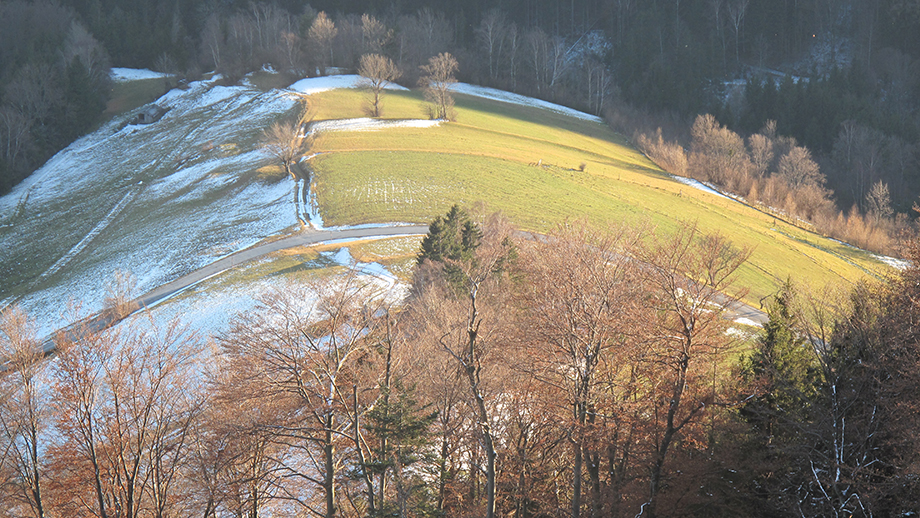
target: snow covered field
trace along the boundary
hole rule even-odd
[[[166,74],[156,72],[146,69],[113,68],[112,67],[110,77],[117,82],[125,82],[139,80],[163,78]]]
[[[63,150],[0,201],[0,275],[4,280],[0,297],[19,304],[38,321],[41,334],[61,327],[60,314],[72,298],[81,300],[86,311],[100,310],[105,294],[105,285],[117,269],[135,273],[138,292],[143,292],[211,262],[215,257],[250,245],[298,224],[294,182],[287,177],[263,178],[256,171],[271,160],[256,148],[264,127],[297,105],[289,91],[261,92],[250,88],[214,86],[213,82],[197,82],[188,90],[172,90],[156,102],[168,110],[161,120],[151,125],[126,125],[131,113],[112,121]],[[147,72],[115,72],[121,77],[147,77]]]
[[[199,332],[215,334],[228,330],[230,321],[235,315],[255,309],[262,294],[275,290],[283,290],[290,289],[288,280],[283,277],[270,276],[249,283],[229,285],[216,283],[213,287],[208,280],[199,285],[191,287],[181,296],[170,299],[152,308],[151,315],[157,322],[165,323],[177,318]],[[379,263],[356,263],[347,247],[341,249],[321,253],[321,258],[317,263],[332,263],[344,266],[355,266],[361,274],[361,282],[369,282],[390,302],[398,301],[405,297],[408,287],[399,281]]]
[[[58,153],[12,192],[0,198],[0,298],[5,306],[16,302],[37,321],[39,334],[45,335],[69,323],[63,316],[70,301],[80,301],[84,314],[102,309],[107,284],[117,270],[133,273],[137,280],[136,293],[140,294],[262,240],[300,227],[305,216],[322,226],[304,195],[304,186],[283,175],[265,176],[258,171],[272,160],[257,148],[263,130],[279,117],[297,107],[297,97],[336,88],[358,87],[358,76],[333,76],[300,80],[288,89],[263,92],[251,86],[216,86],[217,79],[192,83],[187,90],[173,89],[155,102],[168,111],[158,122],[148,125],[130,125],[132,112],[117,118]],[[187,308],[180,310],[194,320],[207,321],[210,306],[216,315],[229,313],[227,307],[246,306],[265,285],[259,284],[200,297],[201,316]],[[436,125],[437,121],[379,121],[361,119],[323,123],[326,131],[376,130],[402,126],[425,127]],[[163,77],[149,70],[113,69],[113,80],[126,81]]]
[[[292,84],[288,89],[301,94],[309,95],[339,88],[356,88],[360,86],[361,77],[357,75],[333,75],[324,77],[306,78]],[[385,89],[398,90],[407,90],[407,88],[401,86],[390,82]]]

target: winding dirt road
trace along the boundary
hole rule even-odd
[[[160,286],[139,297],[132,302],[135,307],[147,308],[163,301],[189,287],[232,268],[280,250],[335,241],[353,241],[362,239],[379,237],[424,235],[428,232],[428,225],[397,225],[325,230],[309,230],[277,240],[256,245],[223,257],[208,265]],[[113,326],[122,320],[114,311],[104,310],[60,330],[68,340],[77,340],[86,332],[98,332]],[[46,356],[52,354],[56,348],[54,337],[59,333],[55,333],[41,343],[41,353]],[[0,357],[0,372],[6,371],[6,359]]]
[[[149,307],[195,284],[225,271],[231,268],[280,250],[332,241],[351,241],[374,237],[424,235],[428,232],[428,225],[407,225],[405,226],[383,226],[326,230],[310,230],[274,241],[257,245],[228,255],[206,266],[159,287],[136,299],[140,308]]]
[[[309,230],[277,240],[253,246],[226,256],[208,265],[158,287],[134,300],[135,307],[148,308],[202,281],[240,265],[274,252],[300,246],[312,245],[334,241],[347,242],[376,237],[425,235],[428,231],[428,225],[407,225],[403,226],[369,226],[365,227],[327,230]],[[77,340],[86,332],[98,332],[113,326],[122,320],[113,310],[104,310],[60,330],[68,340]],[[726,307],[726,319],[748,324],[764,324],[767,320],[767,316],[764,312],[740,302],[733,302]],[[56,348],[53,336],[45,339],[41,346],[41,351],[46,356],[52,354]],[[528,240],[537,238],[534,234],[527,232],[519,233]],[[6,371],[6,360],[0,357],[0,372]]]

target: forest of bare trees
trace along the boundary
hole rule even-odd
[[[660,127],[654,134],[636,132],[636,143],[648,156],[664,169],[674,174],[691,177],[715,185],[799,226],[815,229],[825,234],[869,250],[892,255],[900,254],[917,233],[906,213],[895,214],[888,184],[878,177],[861,194],[861,202],[853,204],[849,210],[841,210],[835,202],[833,191],[828,188],[826,176],[807,148],[798,144],[795,138],[777,135],[775,121],[767,121],[761,131],[745,139],[733,131],[723,126],[711,115],[698,116],[692,127],[689,152],[678,142],[664,140]],[[850,132],[857,131],[851,123],[846,123],[840,139],[846,141]],[[859,161],[853,149],[850,161]]]
[[[265,293],[254,310],[236,315],[222,335],[206,340],[177,324],[157,322],[142,312],[108,331],[59,335],[55,357],[42,359],[27,315],[10,308],[0,318],[0,354],[7,359],[0,386],[0,515],[124,517],[211,516],[683,516],[702,512],[714,516],[882,516],[916,512],[915,368],[916,266],[886,284],[860,285],[850,294],[807,295],[789,282],[769,305],[770,320],[758,338],[740,340],[722,312],[742,291],[732,280],[748,254],[719,235],[705,235],[688,222],[669,235],[644,227],[593,228],[581,223],[566,224],[541,240],[518,237],[500,215],[472,216],[456,207],[431,225],[407,299],[396,302],[355,270]]]

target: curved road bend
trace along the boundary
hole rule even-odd
[[[175,280],[160,286],[135,300],[141,308],[151,306],[192,285],[241,264],[254,260],[270,253],[299,246],[311,245],[334,240],[354,240],[373,237],[417,235],[424,235],[428,233],[429,225],[408,225],[406,226],[388,226],[334,230],[308,231],[245,249],[222,258],[208,265]]]
[[[387,226],[341,229],[335,230],[306,231],[274,241],[253,246],[231,254],[186,275],[164,284],[132,301],[138,308],[145,308],[162,301],[182,290],[215,275],[219,274],[235,266],[254,260],[270,253],[299,246],[311,245],[329,241],[348,240],[355,240],[374,237],[425,235],[428,231],[428,225],[407,225],[403,226]],[[104,310],[59,330],[70,340],[78,340],[85,331],[98,332],[117,324],[121,319],[111,310]],[[52,354],[56,348],[54,338],[59,333],[54,333],[41,343],[41,351],[44,356]],[[7,369],[5,358],[0,358],[0,374]]]
[[[429,231],[428,225],[408,225],[406,226],[387,226],[315,231],[308,231],[252,247],[233,253],[188,274],[158,287],[133,301],[140,308],[148,307],[164,300],[182,290],[231,268],[274,252],[299,246],[311,245],[334,240],[355,240],[372,237],[424,235]],[[84,330],[96,332],[106,329],[121,321],[112,311],[104,310],[60,330],[71,340],[77,340]],[[734,302],[728,306],[726,318],[733,321],[743,318],[761,325],[769,319],[765,313],[740,302]],[[46,356],[53,353],[55,349],[53,335],[40,344],[42,352]],[[546,237],[528,232],[518,232],[524,239],[538,239]],[[0,373],[6,370],[6,360],[0,357]]]

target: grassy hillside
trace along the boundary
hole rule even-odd
[[[741,283],[751,289],[748,300],[755,303],[773,292],[787,276],[814,285],[855,281],[868,275],[882,275],[889,268],[867,253],[784,223],[749,206],[685,185],[666,174],[605,125],[525,106],[457,94],[457,121],[430,128],[397,128],[384,131],[325,132],[315,141],[313,164],[318,201],[326,224],[335,225],[395,221],[425,222],[455,203],[485,202],[491,210],[501,210],[523,229],[545,231],[566,219],[585,218],[596,224],[638,223],[646,219],[662,231],[672,231],[680,220],[696,220],[705,231],[726,233],[737,245],[753,248],[753,255],[742,271]],[[353,90],[336,90],[312,96],[316,120],[361,117],[364,94]],[[426,111],[418,92],[389,92],[384,99],[385,118],[424,118]]]
[[[308,208],[301,183],[284,175],[258,147],[264,129],[298,109],[293,91],[272,89],[271,77],[259,79],[255,86],[220,87],[213,81],[193,83],[188,90],[173,90],[156,101],[169,110],[159,122],[146,126],[125,125],[133,112],[127,110],[65,149],[0,202],[0,307],[16,302],[39,320],[42,334],[61,327],[60,315],[70,301],[82,301],[87,312],[100,309],[105,296],[105,283],[117,269],[135,273],[138,292],[147,291],[261,240],[300,230]],[[472,205],[483,201],[489,210],[501,210],[523,229],[545,231],[566,220],[584,218],[598,225],[649,221],[667,233],[682,220],[696,220],[704,230],[724,232],[739,245],[755,249],[750,262],[743,268],[741,282],[752,290],[747,300],[755,304],[788,276],[817,285],[856,280],[888,269],[871,255],[780,222],[738,202],[690,187],[668,176],[602,123],[549,110],[458,94],[456,122],[426,127],[391,127],[374,131],[321,131],[314,144],[315,193],[326,226],[397,222],[427,222],[454,203]],[[365,117],[366,94],[346,87],[312,94],[309,101],[315,120]],[[419,92],[388,91],[384,98],[384,116],[393,119],[425,119],[427,110]],[[375,259],[374,253],[355,250],[361,261],[384,263],[393,272],[406,277],[416,243],[402,239],[394,259]],[[125,107],[143,100],[157,84],[142,80],[124,91]],[[353,77],[309,79],[302,92],[349,86]],[[299,272],[306,259],[292,256],[277,265],[282,271]],[[245,285],[262,270],[251,269],[238,280]]]

